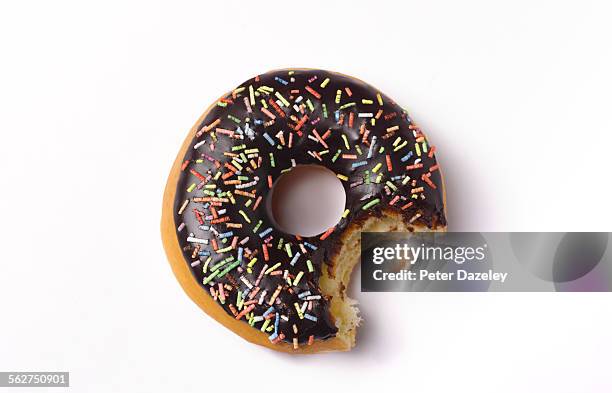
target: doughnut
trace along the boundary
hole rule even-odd
[[[360,231],[446,231],[445,196],[442,175],[435,156],[436,150],[406,111],[377,89],[357,79],[338,73],[314,69],[293,69],[268,72],[248,80],[213,103],[198,120],[187,136],[171,170],[164,193],[161,226],[163,244],[172,269],[183,289],[196,304],[217,321],[250,342],[283,352],[306,353],[349,350],[355,346],[357,328],[361,320],[355,301],[346,295],[352,270],[359,260]],[[266,206],[266,201],[274,185],[283,174],[303,165],[317,165],[335,173],[346,193],[346,206],[338,224],[315,236],[303,237],[287,233],[277,226]]]

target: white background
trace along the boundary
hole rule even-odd
[[[612,189],[610,185],[612,69],[610,7],[606,2],[462,1],[351,2],[179,1],[3,1],[0,6],[0,370],[70,370],[72,392],[130,392],[329,391],[494,392],[610,392],[611,325],[611,294],[359,294],[365,319],[357,349],[351,353],[296,357],[276,353],[247,344],[205,315],[183,294],[166,261],[159,234],[162,193],[168,171],[190,126],[213,99],[255,74],[282,67],[316,67],[344,72],[370,82],[405,106],[437,146],[447,180],[450,229],[458,230],[610,231]]]

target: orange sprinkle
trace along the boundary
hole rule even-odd
[[[324,140],[321,137],[316,130],[317,129],[313,129],[313,133],[317,140],[326,148],[328,148],[328,146]]]
[[[437,189],[436,185],[430,180],[431,173],[426,173],[421,176],[422,180],[426,182],[431,188],[436,189]]]
[[[226,222],[230,220],[230,217],[228,216],[224,216],[226,217],[223,217],[211,220],[211,224],[216,224]]]
[[[322,98],[321,97],[321,95],[309,86],[307,86],[309,85],[305,86],[305,89],[314,96],[318,99]]]
[[[332,232],[334,231],[335,227],[330,227],[326,232],[321,235],[319,239],[322,240],[324,240],[331,235]]]
[[[429,158],[432,158],[436,150],[436,147],[435,146],[431,146],[428,155]]]
[[[410,202],[405,205],[401,207],[401,210],[405,210],[413,205],[413,202],[412,201]]]
[[[253,207],[253,211],[255,211],[259,205],[262,199],[262,196],[259,196],[256,201]]]
[[[250,198],[254,198],[257,196],[254,194],[250,193],[240,190],[235,190],[234,192],[239,195],[245,196]]]

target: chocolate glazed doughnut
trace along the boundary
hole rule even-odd
[[[446,227],[443,181],[435,156],[435,147],[430,145],[422,131],[393,100],[361,81],[338,73],[312,69],[270,71],[247,81],[217,101],[202,115],[189,134],[174,164],[165,190],[162,218],[162,237],[173,271],[189,296],[209,315],[247,340],[278,350],[302,353],[350,349],[354,346],[356,329],[360,319],[355,303],[345,295],[352,269],[359,259],[360,231],[444,231]],[[320,235],[305,238],[289,234],[276,227],[266,208],[266,198],[274,183],[284,173],[299,165],[319,165],[333,171],[342,182],[346,193],[346,208],[339,222]]]

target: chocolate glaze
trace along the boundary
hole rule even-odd
[[[341,245],[341,235],[350,224],[361,222],[371,216],[380,216],[384,210],[391,209],[401,213],[407,222],[433,228],[446,226],[441,178],[432,149],[407,114],[387,96],[381,94],[381,106],[376,89],[358,80],[338,74],[320,70],[283,70],[268,73],[249,80],[227,95],[204,118],[185,155],[183,169],[178,180],[174,212],[178,241],[196,280],[209,292],[212,284],[217,291],[220,283],[225,285],[225,304],[220,304],[228,314],[235,316],[238,292],[252,293],[241,277],[253,286],[266,263],[268,268],[281,261],[277,270],[286,271],[292,283],[299,272],[304,272],[297,286],[291,285],[280,275],[264,274],[254,300],[258,300],[263,290],[267,291],[262,304],[256,304],[252,311],[255,316],[260,316],[270,309],[269,301],[278,285],[283,287],[271,313],[281,315],[277,329],[266,334],[276,337],[275,333],[284,335],[284,341],[306,343],[312,335],[316,339],[326,339],[335,335],[337,330],[328,310],[329,299],[313,300],[306,312],[317,321],[301,317],[293,303],[304,304],[297,294],[308,291],[314,296],[322,294],[318,284],[322,268],[329,263]],[[350,179],[343,182],[345,188],[347,216],[341,219],[331,234],[323,240],[318,236],[301,240],[275,227],[266,210],[266,197],[269,191],[268,176],[275,180],[293,164],[292,159],[296,165],[305,164],[321,165]],[[228,216],[230,221],[211,224],[211,210],[207,203],[195,202],[192,198],[207,197],[204,189],[215,193],[231,191],[234,199],[214,208],[218,211],[227,210],[221,218]],[[223,276],[202,284],[215,265],[232,255],[235,261],[241,246],[243,255],[240,265]],[[250,149],[258,149],[258,156],[251,157],[258,166],[255,170],[248,162],[239,163],[243,170],[230,176],[237,167],[227,153],[239,154]],[[248,176],[239,183],[248,183],[258,177],[258,184],[240,190],[256,194],[254,199],[236,193],[235,184],[228,185],[223,182],[236,180],[239,176]],[[302,253],[293,266],[284,246],[291,243],[292,254]],[[219,233],[233,232],[225,242],[205,227],[212,226]],[[208,245],[189,242],[186,238],[191,234],[197,238],[210,240]],[[262,249],[263,240],[268,240],[269,261],[265,261]],[[217,249],[224,249],[234,244],[230,251],[216,253],[212,245],[213,238],[218,243]],[[376,197],[381,202],[365,210],[361,208]],[[373,126],[369,117],[359,117],[359,113],[370,113],[377,118]],[[353,185],[366,177],[367,170],[370,176],[370,184]],[[376,139],[371,158],[367,158],[373,135]],[[242,228],[227,228],[227,222],[242,224]],[[255,257],[259,258],[248,273],[247,264]],[[329,130],[324,146],[313,130],[321,137]],[[385,160],[388,153],[392,167],[390,174]],[[245,324],[245,329],[260,328],[263,322],[256,322],[252,328]],[[355,154],[357,159],[343,158],[342,154]],[[309,272],[307,259],[312,261],[314,272]],[[270,152],[274,155],[275,167],[270,164]],[[212,257],[204,274],[203,269],[208,257]],[[346,148],[342,134],[346,135],[350,149]],[[288,147],[289,133],[293,133],[291,148]],[[368,161],[364,166],[353,167],[357,162]],[[265,132],[274,142],[274,146],[263,136]],[[255,201],[261,196],[262,200],[254,211]],[[202,255],[193,256],[196,245]],[[385,183],[389,180],[398,190],[394,190]],[[198,209],[204,228],[193,209]],[[268,113],[264,113],[262,99],[266,102]],[[271,233],[259,236],[268,228],[272,228]],[[384,175],[379,183],[375,182],[378,174]],[[239,211],[243,211],[249,218],[249,224]],[[298,126],[305,113],[309,118]],[[286,106],[276,93],[291,104]],[[338,90],[342,92],[338,104],[336,98]],[[405,175],[410,176],[409,182],[402,183]],[[284,142],[276,135],[282,130]],[[383,163],[377,171],[373,172],[377,163]],[[304,241],[311,244],[316,250],[304,245]],[[250,95],[249,86],[253,87],[254,95]],[[275,108],[270,99],[280,104]],[[262,90],[262,85],[274,89]],[[247,148],[237,150],[243,143]],[[268,326],[275,325],[273,317]],[[352,102],[356,104],[338,109]],[[234,132],[231,137],[224,130]],[[333,160],[338,150],[343,151]],[[284,244],[278,247],[281,237]],[[244,206],[251,199],[250,207]],[[186,200],[187,204],[179,214]]]

